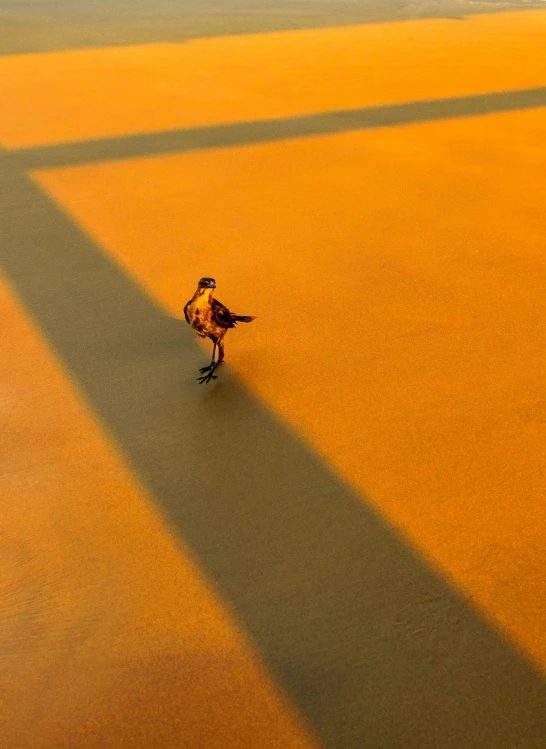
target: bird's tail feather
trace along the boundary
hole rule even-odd
[[[235,315],[233,319],[237,322],[243,322],[247,323],[252,321],[255,320],[255,316],[243,316]]]

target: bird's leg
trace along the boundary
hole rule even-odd
[[[204,373],[209,371],[214,367],[215,363],[215,356],[217,345],[215,341],[213,350],[211,363],[207,366],[200,369],[200,373]]]
[[[223,363],[224,357],[224,350],[223,341],[219,340],[217,344],[218,346],[219,354],[218,359],[215,363],[211,363],[211,366],[207,372],[202,376],[197,379],[200,384],[205,384],[209,382],[213,379],[217,379],[217,377],[214,373],[216,369],[219,365]]]

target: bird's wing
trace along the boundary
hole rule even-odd
[[[211,299],[212,314],[212,318],[219,326],[228,328],[235,327],[234,318],[235,317],[222,303],[215,299]]]
[[[185,318],[189,325],[191,322],[189,318],[188,313],[189,302],[185,305],[184,310],[184,314]]]

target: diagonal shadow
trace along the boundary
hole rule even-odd
[[[546,685],[541,675],[370,508],[226,371],[216,387],[202,390],[193,381],[200,353],[186,324],[170,319],[26,177],[5,160],[0,178],[0,219],[3,226],[0,266],[34,319],[175,530],[185,542],[247,632],[272,673],[324,743],[333,749],[516,749],[542,749],[546,733]]]
[[[31,169],[63,167],[78,164],[149,156],[167,153],[255,144],[297,138],[379,128],[409,125],[419,123],[546,107],[546,87],[509,91],[468,96],[312,114],[303,116],[219,125],[124,136],[16,150],[7,152],[22,168]]]

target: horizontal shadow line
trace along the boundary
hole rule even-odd
[[[318,113],[310,115],[236,123],[115,137],[8,151],[8,158],[13,158],[20,167],[27,169],[44,169],[189,151],[222,148],[362,130],[409,125],[419,123],[546,107],[546,86],[515,91],[507,91],[459,97]]]

